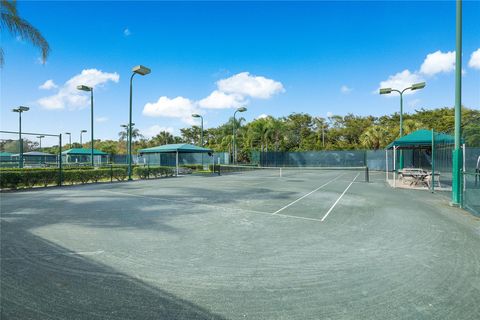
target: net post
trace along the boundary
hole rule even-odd
[[[365,182],[367,182],[368,184],[369,180],[369,169],[367,165],[365,168]]]

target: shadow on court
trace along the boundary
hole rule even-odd
[[[194,304],[144,282],[121,273],[109,267],[88,258],[88,253],[75,253],[31,234],[16,222],[1,222],[1,319],[165,319],[224,319]]]

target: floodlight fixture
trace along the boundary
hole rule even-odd
[[[93,90],[93,88],[85,85],[78,85],[77,88],[78,90],[85,91],[89,92]]]
[[[381,94],[390,94],[392,91],[392,89],[390,88],[381,88],[379,92]]]
[[[29,111],[30,108],[25,106],[20,106],[17,108],[12,109],[13,112],[17,112],[20,113],[24,112]]]
[[[148,74],[152,71],[149,68],[141,65],[139,65],[132,68],[132,72],[138,74],[142,75],[143,76]]]
[[[243,112],[247,111],[247,108],[243,106],[236,109],[238,110],[235,110],[239,112]]]
[[[422,89],[426,86],[426,83],[424,82],[420,82],[422,83],[417,83],[412,85],[411,88],[411,90],[415,90]]]

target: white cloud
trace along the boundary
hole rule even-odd
[[[212,109],[220,109],[233,108],[237,108],[246,103],[243,96],[237,94],[231,93],[233,94],[227,94],[221,91],[215,90],[207,97],[199,101],[198,100],[198,105],[203,108]]]
[[[58,88],[58,85],[55,84],[53,80],[49,79],[51,80],[46,80],[43,84],[38,87],[40,89],[44,90],[48,90]]]
[[[194,125],[195,121],[191,115],[198,112],[196,107],[194,103],[190,100],[186,98],[179,96],[175,98],[171,99],[162,95],[157,102],[149,103],[145,104],[143,111],[143,115],[151,117],[162,117],[177,118],[186,123],[190,125]]]
[[[142,134],[148,138],[150,138],[155,136],[161,132],[164,131],[168,132],[172,134],[174,133],[174,128],[172,127],[165,127],[158,125],[154,125],[146,129],[142,130]]]
[[[267,99],[278,93],[284,92],[285,90],[282,83],[260,76],[249,75],[249,72],[242,72],[228,78],[220,80],[217,83],[218,90],[225,93],[235,94],[252,97],[252,98]]]
[[[129,36],[132,34],[130,30],[127,28],[123,31],[124,36],[128,37]]]
[[[84,85],[95,88],[103,86],[107,82],[112,81],[118,84],[119,76],[117,73],[112,73],[102,72],[101,70],[93,69],[85,69],[80,74],[76,75],[70,79],[61,86],[56,94],[42,98],[37,101],[44,109],[63,109],[67,107],[71,109],[80,109],[89,106],[90,101],[88,94],[77,89],[77,85]]]
[[[439,50],[433,53],[428,54],[422,64],[419,72],[429,76],[432,76],[438,73],[454,71],[455,67],[455,51],[450,51],[444,53]]]
[[[328,113],[326,114],[328,118],[330,118],[334,116],[334,113],[329,111],[330,112],[326,112]]]
[[[340,89],[341,92],[345,94],[346,94],[350,93],[353,89],[348,87],[347,85],[342,85]]]
[[[470,68],[479,69],[480,71],[480,48],[478,49],[472,53],[468,64]]]
[[[255,118],[258,119],[264,119],[269,117],[269,115],[265,114],[260,114],[260,115]]]
[[[96,122],[101,123],[108,121],[108,117],[96,117],[95,120]]]
[[[412,73],[407,69],[394,75],[389,77],[387,80],[380,82],[379,88],[389,88],[401,90],[410,86],[415,83],[424,81],[422,77],[416,73]],[[408,90],[403,94],[412,94],[417,91]],[[376,90],[374,94],[378,94],[378,90]],[[388,96],[395,96],[393,95],[385,95]]]

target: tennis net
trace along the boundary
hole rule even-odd
[[[249,176],[260,179],[266,177],[292,177],[315,178],[321,175],[329,175],[333,176],[346,175],[354,177],[357,176],[356,181],[365,182],[369,182],[369,172],[368,167],[264,167],[241,165],[220,165],[215,167],[219,175],[234,175]]]

